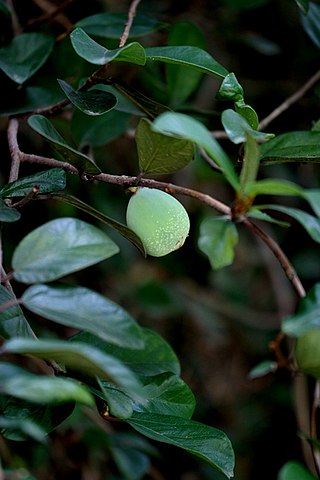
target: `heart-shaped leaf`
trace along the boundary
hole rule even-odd
[[[49,142],[54,149],[58,153],[63,157],[65,161],[75,166],[79,171],[94,175],[99,174],[101,171],[97,165],[88,157],[67,144],[63,138],[48,119],[41,115],[34,115],[28,118],[28,125],[32,128]]]

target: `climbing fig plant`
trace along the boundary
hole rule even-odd
[[[231,438],[217,426],[195,420],[196,398],[182,376],[180,360],[167,340],[157,332],[141,325],[129,307],[123,307],[83,279],[90,268],[103,277],[102,265],[110,265],[110,283],[122,249],[140,257],[145,263],[158,261],[151,257],[170,256],[172,262],[188,245],[188,235],[196,239],[195,246],[215,272],[234,263],[244,228],[262,241],[279,262],[297,298],[297,309],[283,319],[273,345],[274,357],[256,365],[250,373],[251,378],[261,377],[284,367],[292,374],[312,381],[310,429],[303,434],[314,462],[290,461],[279,471],[279,480],[314,479],[320,471],[316,415],[319,403],[320,353],[320,287],[317,282],[307,293],[278,240],[269,235],[268,224],[286,228],[297,222],[316,243],[320,243],[320,189],[307,189],[280,176],[261,176],[269,165],[318,164],[320,159],[319,121],[302,131],[273,132],[268,126],[272,119],[259,120],[259,112],[246,103],[246,95],[234,72],[229,71],[205,49],[202,33],[191,22],[163,23],[156,15],[139,13],[139,1],[132,2],[124,13],[104,11],[70,21],[60,34],[46,21],[24,30],[11,2],[0,1],[0,16],[4,27],[1,35],[0,68],[7,94],[1,99],[0,113],[6,125],[9,160],[0,190],[1,249],[0,322],[0,420],[2,453],[26,441],[45,444],[60,425],[76,415],[96,422],[105,438],[106,450],[118,473],[109,478],[142,479],[148,474],[154,446],[160,442],[185,451],[213,469],[212,478],[232,478],[237,464]],[[220,117],[223,145],[199,115],[186,112],[184,104],[192,96],[205,76],[216,79],[216,98],[222,105]],[[214,182],[227,188],[230,203],[190,186],[186,181],[173,182],[176,174],[202,162],[211,166]],[[296,9],[301,18],[301,28],[320,46],[320,6],[312,1],[296,1]],[[135,72],[159,75],[166,71],[167,103],[145,91],[142,83],[130,81]],[[135,150],[126,173],[111,159],[102,158],[101,151],[108,157],[108,144],[125,138]],[[90,202],[90,192],[103,185],[106,198],[117,188],[119,192],[118,211],[99,209],[99,202]],[[0,479],[17,469],[9,454],[0,463]],[[197,226],[188,210],[189,205],[202,205],[206,215]],[[50,219],[32,214],[40,204],[51,208]],[[287,206],[284,197],[297,198],[306,208]],[[117,424],[131,434],[130,440],[116,430]],[[25,464],[26,478],[35,478],[31,468]],[[282,349],[284,341],[291,347]]]

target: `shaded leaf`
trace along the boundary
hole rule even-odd
[[[113,38],[118,40],[121,36],[128,18],[127,13],[115,13],[103,12],[82,19],[76,23],[76,27],[81,27],[88,35],[95,35],[104,38]],[[129,37],[135,37],[135,38],[146,35],[162,28],[166,28],[168,24],[161,22],[154,18],[148,15],[136,14],[130,30]]]
[[[261,162],[264,164],[268,164],[289,162],[318,163],[320,162],[320,131],[294,131],[278,135],[276,137],[261,145]]]
[[[74,90],[67,82],[58,79],[59,84],[67,97],[75,107],[82,111],[85,114],[94,116],[101,115],[111,110],[116,106],[117,102],[117,98],[113,94],[97,89],[92,89],[88,91],[83,92]]]
[[[306,297],[301,300],[300,301],[297,311],[295,314],[284,319],[282,323],[282,331],[290,336],[298,337],[315,328],[320,327],[320,284],[318,283],[313,286],[311,290],[307,293]]]
[[[127,422],[135,429],[144,435],[154,440],[162,442],[182,448],[190,453],[199,457],[224,474],[229,478],[233,477],[234,461],[234,453],[230,441],[222,431],[195,421],[169,415],[164,415],[149,413],[134,413]]]
[[[88,157],[67,144],[49,120],[45,117],[41,115],[33,115],[28,118],[28,125],[32,128],[49,142],[55,151],[61,155],[65,161],[75,166],[79,171],[94,175],[100,173],[101,171],[95,163]]]
[[[13,274],[16,280],[26,283],[34,283],[51,281],[71,273],[95,264],[112,256],[120,251],[118,246],[102,231],[94,226],[80,220],[66,217],[52,220],[37,228],[24,237],[15,250],[12,258]]]
[[[55,168],[44,171],[25,177],[20,178],[14,182],[7,184],[0,189],[0,196],[6,198],[23,197],[29,194],[35,186],[39,187],[39,192],[40,194],[52,192],[65,189],[66,184],[66,174],[64,170],[59,168]]]
[[[54,38],[46,34],[37,32],[30,33],[25,33],[15,36],[12,40],[10,44],[4,47],[0,48],[0,68],[16,83],[21,84],[31,77],[46,61],[50,55],[53,49],[55,43]]]
[[[234,248],[237,244],[238,240],[238,232],[236,226],[227,219],[220,217],[210,217],[202,222],[200,228],[200,235],[198,241],[198,246],[201,251],[208,256],[211,265],[213,269],[219,269],[231,264],[234,258]]]
[[[72,205],[77,208],[85,212],[109,226],[119,233],[139,249],[141,253],[145,256],[145,249],[141,241],[137,235],[130,229],[126,226],[107,216],[85,203],[75,197],[65,194],[53,194],[52,197],[53,198],[60,200],[67,204]]]
[[[232,162],[216,140],[211,135],[204,125],[191,117],[184,114],[170,112],[166,112],[162,114],[154,121],[153,126],[154,130],[160,132],[182,137],[195,143],[204,149],[207,153],[216,163],[222,170],[226,178],[236,191],[239,187],[239,181],[234,169]]]
[[[33,421],[28,419],[14,418],[7,417],[0,415],[0,431],[2,435],[6,438],[11,438],[15,440],[25,439],[29,438],[42,443],[44,443],[47,441],[46,434],[48,433]]]
[[[0,198],[0,221],[3,222],[7,222],[9,223],[14,222],[19,220],[21,216],[20,212],[16,209],[8,206],[2,198]]]
[[[206,51],[200,48],[192,46],[166,46],[164,47],[153,47],[145,49],[146,55],[146,59],[150,61],[161,61],[167,63],[171,63],[186,66],[184,67],[189,67],[200,72],[216,76],[223,79],[229,72],[220,64]]]
[[[100,413],[104,418],[108,419],[108,416],[112,416],[121,419],[127,419],[132,415],[134,402],[129,396],[129,395],[115,385],[109,382],[98,380],[99,385],[101,389],[101,393],[94,389],[93,393],[104,400],[103,409],[99,409]]]
[[[123,47],[112,50],[109,50],[95,41],[80,28],[76,28],[70,35],[71,42],[76,53],[90,63],[98,65],[103,65],[115,61],[122,61],[132,63],[139,65],[144,65],[146,61],[145,50],[138,42],[133,42],[128,44]]]
[[[35,335],[23,313],[19,305],[14,305],[4,310],[0,311],[0,335],[6,339],[13,337],[18,337],[35,338]],[[0,285],[0,306],[7,302],[11,302],[15,300],[15,297],[4,286]]]
[[[316,46],[320,49],[320,6],[312,1],[307,3],[307,6],[305,1],[299,0],[298,5],[303,9],[305,13],[300,15],[302,25],[304,29]]]
[[[105,297],[87,288],[69,285],[59,286],[36,285],[29,288],[23,293],[22,298],[23,303],[28,309],[37,314],[61,324],[93,333],[104,340],[124,347],[139,348],[143,347],[142,333],[140,327],[128,313],[118,305]]]
[[[135,139],[136,139],[139,161],[139,165],[140,171],[144,173],[163,174],[171,173],[183,168],[193,159],[194,153],[194,146],[192,142],[179,138],[177,138],[152,131],[152,123],[143,117],[137,126]]]
[[[310,473],[311,472],[307,470],[305,466],[300,463],[296,461],[290,461],[285,464],[279,471],[278,480],[316,480],[316,477]]]

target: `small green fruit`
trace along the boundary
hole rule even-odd
[[[296,343],[295,352],[297,364],[298,368],[303,372],[316,378],[320,379],[320,328],[316,328],[310,331],[309,331],[297,339]]]
[[[128,205],[126,214],[128,227],[136,233],[140,238],[148,255],[158,257],[163,256],[181,247],[184,243],[190,228],[190,223],[188,215],[182,204],[172,196],[162,191],[155,189],[143,187],[139,187],[136,192],[130,199]]]

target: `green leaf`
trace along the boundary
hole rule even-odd
[[[102,351],[106,354],[117,358],[139,376],[155,376],[164,373],[169,372],[180,375],[180,366],[178,358],[168,343],[158,334],[150,330],[142,328],[142,337],[145,347],[142,349],[137,349],[123,348],[103,341],[99,338],[88,333],[81,332],[68,340],[72,343],[74,342],[92,346]]]
[[[305,14],[300,15],[302,25],[304,29],[316,46],[320,49],[320,6],[313,2],[309,2],[306,6],[304,1],[302,5],[303,10],[304,8]],[[300,0],[300,5],[301,7],[302,0]]]
[[[265,360],[257,365],[249,371],[248,377],[251,379],[260,378],[270,373],[276,372],[277,368],[277,363],[273,361],[267,360]]]
[[[255,182],[258,173],[260,156],[260,152],[259,147],[255,139],[251,134],[247,132],[245,145],[244,146],[244,153],[242,166],[240,176],[240,181],[242,189],[245,193],[250,195],[250,187],[248,192],[248,186],[250,186],[250,183]]]
[[[141,253],[145,256],[145,249],[139,237],[130,229],[126,226],[103,214],[97,210],[78,199],[70,195],[57,193],[52,195],[52,199],[53,198],[60,200],[69,205],[71,205],[87,213],[102,222],[109,226],[126,238],[129,241],[138,248]]]
[[[302,163],[320,163],[320,131],[294,131],[279,135],[265,143],[261,145],[261,163],[269,165],[275,163],[295,162]]]
[[[228,182],[232,185],[235,190],[239,190],[239,181],[235,172],[233,165],[228,157],[217,141],[212,137],[210,133],[203,124],[189,116],[183,114],[171,112],[165,112],[156,119],[153,124],[153,128],[157,131],[166,134],[171,134],[175,136],[179,136],[195,143],[204,149],[207,153],[216,163],[222,170]]]
[[[231,109],[228,109],[223,111],[221,118],[222,123],[227,134],[231,141],[236,144],[242,143],[247,141],[248,134],[256,140],[266,140],[275,136],[272,134],[264,133],[253,129],[248,122],[243,116]]]
[[[35,335],[25,317],[19,305],[14,305],[4,310],[0,311],[0,335],[6,339],[13,337],[18,337],[35,338]],[[15,300],[15,297],[4,286],[0,285],[0,306],[7,302],[11,302]]]
[[[72,88],[67,82],[58,79],[58,83],[71,103],[85,114],[94,116],[101,115],[111,110],[116,106],[117,102],[117,98],[113,94],[97,89],[92,89],[88,91],[77,91]]]
[[[144,173],[163,174],[172,173],[183,168],[190,163],[194,155],[194,146],[192,142],[179,138],[177,138],[152,131],[152,123],[145,118],[141,118],[136,130],[136,141],[139,160],[139,165],[140,171]]]
[[[19,211],[14,208],[8,206],[2,198],[0,198],[0,222],[7,222],[9,223],[14,222],[19,220],[21,216]]]
[[[181,65],[191,68],[202,73],[213,75],[219,78],[224,78],[229,72],[220,64],[206,51],[200,48],[192,46],[166,46],[164,47],[153,47],[145,49],[146,55],[146,59],[152,61],[159,61]]]
[[[318,189],[309,189],[307,190],[302,190],[301,195],[309,204],[312,208],[318,217],[320,217],[320,190]]]
[[[29,176],[20,178],[19,179],[4,186],[0,190],[0,196],[4,198],[23,197],[29,194],[34,187],[39,187],[39,194],[49,193],[64,189],[66,185],[66,174],[64,170],[59,168],[48,169]]]
[[[23,293],[22,298],[24,306],[33,312],[58,323],[89,332],[96,335],[104,340],[118,345],[123,347],[140,348],[144,346],[141,329],[130,315],[118,305],[105,297],[87,288],[68,285],[60,286],[35,285],[29,288]]]
[[[8,77],[20,85],[33,76],[36,71],[44,64],[50,55],[53,49],[55,41],[53,37],[43,33],[34,32],[32,33],[25,33],[15,36],[9,45],[0,48],[0,67]]]
[[[258,208],[270,209],[282,212],[290,216],[300,223],[301,225],[315,242],[320,243],[320,220],[312,215],[301,210],[296,208],[278,205],[263,205]]]
[[[261,194],[266,195],[284,195],[301,196],[305,196],[305,191],[299,186],[292,182],[284,180],[263,179],[258,181],[246,184],[246,194],[254,196]]]
[[[217,98],[220,99],[238,101],[243,100],[244,96],[244,92],[242,87],[238,81],[234,73],[230,72],[225,76],[217,93]]]
[[[236,226],[227,219],[220,217],[211,217],[206,219],[201,223],[200,230],[200,235],[198,241],[198,247],[204,254],[208,256],[211,265],[213,269],[219,269],[231,264],[232,264],[234,257],[234,249],[238,241],[238,232]]]
[[[44,443],[47,441],[46,434],[48,433],[33,421],[28,419],[15,418],[11,418],[0,415],[0,432],[5,438],[9,438],[21,440],[21,439],[25,440],[29,438],[42,443]]]
[[[300,301],[297,311],[295,314],[284,319],[282,323],[282,331],[290,336],[298,337],[315,328],[320,327],[320,284],[318,283],[313,286],[311,290],[307,293],[306,297],[301,300]]]
[[[57,404],[71,402],[77,402],[92,406],[95,404],[93,398],[90,394],[81,384],[70,379],[60,377],[45,375],[35,375],[11,364],[1,363],[0,378],[0,393],[8,395],[37,404]],[[6,375],[6,368],[10,372],[10,376]]]
[[[122,61],[132,63],[139,65],[144,65],[146,61],[145,49],[137,42],[130,43],[123,47],[112,50],[109,50],[95,41],[80,28],[76,28],[70,35],[71,42],[74,49],[78,55],[86,60],[90,63],[98,65],[104,65],[113,61]]]
[[[278,480],[316,480],[316,477],[309,472],[302,464],[296,461],[290,461],[285,464],[280,470],[278,476]]]
[[[275,224],[284,227],[290,227],[290,223],[278,220],[269,215],[265,212],[259,210],[260,206],[256,204],[253,208],[252,206],[247,214],[248,218],[249,217]],[[263,208],[263,207],[264,206],[260,207]]]
[[[199,457],[224,474],[229,478],[233,477],[234,461],[234,453],[230,442],[226,435],[221,431],[215,428],[200,423],[195,421],[169,415],[164,415],[149,413],[134,413],[127,422],[136,430],[149,438],[185,449],[186,451]]]
[[[171,104],[178,105],[182,103],[195,91],[198,86],[203,74],[198,71],[189,69],[188,73],[186,74],[185,66],[182,66],[169,63],[166,66],[166,75]],[[204,49],[205,45],[204,33],[193,23],[189,21],[179,21],[174,24],[169,33],[168,40],[168,44],[171,46],[175,46],[183,44]]]
[[[118,253],[119,249],[115,243],[102,231],[90,224],[74,218],[59,218],[48,222],[32,231],[19,243],[14,252],[12,260],[14,278],[18,281],[26,283],[34,283],[51,281],[95,264]]]
[[[113,13],[105,12],[103,13],[99,13],[82,19],[76,23],[76,27],[79,27],[86,31],[87,34],[94,35],[104,38],[108,38],[119,39],[123,33],[124,27],[128,19],[127,13]],[[136,14],[130,30],[129,37],[136,37],[135,38],[146,35],[160,29],[167,27],[168,24],[161,22],[150,16],[146,15]]]
[[[7,341],[1,346],[0,353],[12,353],[29,355],[58,362],[73,370],[82,372],[93,377],[97,376],[122,386],[123,388],[134,396],[141,392],[141,385],[135,374],[118,359],[111,355],[109,355],[94,347],[85,343],[54,340],[35,340],[16,338]]]
[[[90,158],[76,150],[67,144],[49,120],[45,117],[41,115],[33,115],[28,118],[28,125],[32,128],[49,142],[55,151],[61,155],[65,161],[75,166],[79,171],[94,175],[100,173],[101,171],[98,167]]]
[[[132,415],[134,402],[129,396],[118,387],[110,382],[102,381],[98,379],[98,382],[102,392],[99,392],[95,389],[90,389],[97,396],[104,400],[105,403],[103,403],[104,407],[108,406],[107,414],[120,419],[127,419]],[[105,412],[102,414],[105,415]]]

